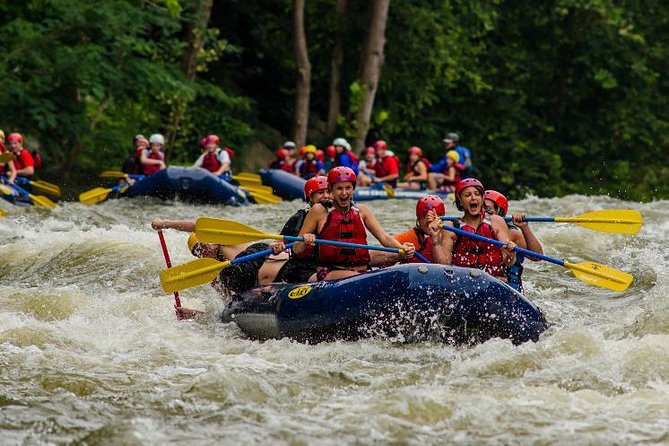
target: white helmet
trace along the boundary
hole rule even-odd
[[[332,144],[334,146],[341,146],[345,148],[347,150],[351,150],[351,146],[350,145],[346,139],[341,137],[335,139]]]
[[[159,144],[164,145],[165,143],[164,136],[161,134],[152,134],[150,137],[149,142],[152,144]]]
[[[287,149],[294,149],[296,148],[296,144],[292,141],[287,141],[283,143],[283,147]]]

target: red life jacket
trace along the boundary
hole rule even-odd
[[[448,181],[444,180],[442,186],[454,186],[458,184],[461,180],[462,173],[463,169],[463,165],[459,163],[457,163],[452,166],[455,168],[455,177],[452,181]],[[451,167],[447,166],[444,171],[443,174],[448,174],[448,172],[450,168]]]
[[[318,165],[317,160],[308,160],[304,159],[300,164],[299,169],[299,176],[305,179],[309,179],[316,176],[321,169]]]
[[[284,160],[282,160],[280,164],[280,169],[290,173],[294,173],[294,162],[292,163],[290,163]]]
[[[217,159],[221,149],[218,148],[212,152],[207,152],[204,156],[203,161],[201,166],[211,172],[216,172],[221,167],[222,163]]]
[[[142,164],[142,173],[147,176],[157,172],[160,170],[160,166],[156,164]],[[146,158],[163,161],[165,156],[159,152],[157,153],[149,149],[149,153]]]
[[[479,241],[467,236],[458,236],[452,251],[452,265],[459,266],[477,268],[482,269],[495,277],[505,277],[505,268],[502,262],[502,255],[500,247],[483,241]],[[472,227],[457,220],[454,224],[462,230],[489,238],[494,238],[491,224],[483,220],[476,230]]]
[[[366,229],[359,211],[356,207],[352,207],[344,214],[333,207],[329,211],[325,221],[318,234],[319,238],[338,241],[361,244],[367,244]],[[369,265],[370,259],[369,251],[366,249],[361,249],[349,248],[320,244],[318,250],[319,255],[318,262],[320,266],[328,266],[332,265],[343,266]]]

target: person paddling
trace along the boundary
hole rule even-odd
[[[32,177],[35,172],[35,162],[31,153],[23,147],[24,140],[21,134],[15,132],[9,134],[7,137],[7,142],[15,156],[13,163],[16,170],[15,176]]]
[[[275,255],[247,262],[237,264],[221,270],[217,284],[235,292],[242,292],[255,286],[276,282],[287,282],[291,283],[306,282],[316,271],[315,252],[307,250],[300,255],[291,255],[284,253],[285,247],[283,241],[274,241],[270,246],[266,243],[251,243],[236,245],[224,245],[200,243],[193,232],[195,228],[195,220],[164,220],[157,218],[151,222],[152,229],[175,229],[192,233],[188,239],[188,249],[194,256],[212,258],[221,261],[232,259],[264,250],[270,247],[274,249]],[[326,177],[320,176],[308,180],[305,184],[304,193],[310,207],[318,203],[324,203],[330,199]],[[296,236],[299,232],[309,209],[300,209],[286,223],[281,231],[282,235]]]
[[[203,139],[204,145],[203,152],[195,162],[192,167],[199,167],[207,170],[215,176],[226,175],[231,175],[231,161],[229,153],[220,147],[220,137],[211,133]]]
[[[459,182],[455,190],[455,203],[458,210],[463,211],[464,215],[457,221],[453,223],[455,227],[471,233],[498,240],[506,244],[503,248],[470,237],[457,235],[449,231],[450,236],[453,242],[450,263],[456,266],[479,268],[503,281],[507,281],[506,275],[507,269],[515,263],[516,254],[513,250],[516,245],[511,239],[506,223],[503,218],[498,215],[486,215],[484,208],[484,188],[481,182],[474,178],[467,178]]]
[[[414,227],[404,232],[392,235],[400,243],[411,243],[415,248],[415,252],[421,255],[432,263],[445,263],[450,260],[450,254],[452,246],[452,242],[446,231],[441,230],[442,225],[440,217],[446,214],[445,205],[441,198],[435,195],[427,195],[420,198],[416,204],[416,223]],[[371,254],[372,266],[388,266],[401,261],[405,263],[420,263],[423,261],[417,256],[402,260],[398,254],[374,251]]]
[[[543,254],[543,249],[542,245],[530,228],[528,222],[524,221],[525,214],[513,214],[511,223],[507,223],[509,230],[510,239],[519,247],[541,254]],[[485,208],[487,213],[505,217],[508,211],[508,198],[496,190],[486,190],[484,194]],[[522,281],[524,255],[520,253],[516,253],[516,260],[514,264],[506,269],[507,283],[516,290],[522,293],[524,292]],[[539,260],[529,256],[528,258],[535,261]]]
[[[353,195],[357,180],[355,172],[347,167],[340,166],[332,169],[327,175],[328,187],[333,199],[333,206],[329,209],[321,204],[314,205],[308,213],[299,235],[306,241],[294,243],[293,251],[299,254],[309,247],[313,247],[317,236],[322,239],[367,244],[367,230],[384,246],[401,249],[405,257],[410,258],[414,252],[414,246],[410,243],[402,244],[388,235],[383,229],[372,211],[366,205],[356,205],[353,201]],[[368,249],[354,249],[320,244],[318,251],[318,268],[316,276],[309,280],[339,279],[356,275],[370,268],[370,257]]]
[[[402,182],[396,186],[400,188],[417,189],[422,190],[426,189],[428,178],[428,171],[430,164],[428,160],[423,157],[423,152],[421,148],[416,146],[408,147],[408,160],[406,172]]]
[[[7,177],[10,184],[14,184],[17,173],[15,165],[13,160],[10,160],[5,163],[0,163],[0,172],[3,172],[6,177]],[[4,143],[5,136],[3,131],[0,129],[0,154],[5,153],[9,153],[9,151],[6,147]]]
[[[150,147],[143,150],[140,159],[142,167],[142,174],[147,176],[166,168],[164,152],[162,152],[165,143],[163,135],[159,134],[152,134],[149,139]]]

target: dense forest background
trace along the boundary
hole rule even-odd
[[[544,196],[603,193],[636,201],[669,197],[669,1],[571,0],[524,1],[496,0],[254,0],[25,0],[0,0],[0,79],[1,129],[25,134],[28,147],[39,147],[46,164],[40,175],[72,189],[89,187],[98,171],[119,167],[128,154],[133,134],[161,132],[167,135],[170,163],[190,164],[198,154],[197,142],[204,134],[217,133],[237,154],[235,164],[248,170],[265,165],[283,139],[303,139],[322,148],[338,135],[368,143],[381,137],[402,158],[410,145],[419,145],[434,160],[443,155],[442,137],[451,130],[460,133],[462,144],[470,148],[484,184],[519,198],[528,193]],[[370,92],[369,73],[375,90],[368,128],[361,119]],[[373,83],[375,66],[378,70],[378,83]]]

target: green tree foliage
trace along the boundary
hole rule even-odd
[[[637,200],[669,197],[668,36],[669,4],[656,0],[551,0],[543,2],[516,2],[509,0],[391,0],[386,34],[385,57],[367,143],[382,137],[402,159],[408,146],[419,145],[434,161],[444,154],[441,140],[448,131],[460,132],[463,145],[472,149],[479,177],[489,186],[519,198],[524,195],[606,194]],[[83,2],[64,0],[0,1],[2,55],[0,101],[4,111],[0,126],[6,131],[20,130],[39,143],[49,165],[45,174],[63,171],[88,173],[120,165],[135,133],[166,132],[176,110],[181,114],[170,160],[189,163],[197,154],[196,142],[206,133],[217,133],[243,157],[244,148],[259,140],[272,149],[284,138],[291,137],[295,84],[291,0],[249,2],[240,0],[215,0],[195,81],[188,82],[178,67],[186,42],[185,30],[201,0],[112,0]],[[334,33],[344,36],[344,60],[342,68],[342,110],[338,135],[351,137],[360,95],[356,81],[370,13],[369,2],[348,2],[345,24],[335,26],[334,1],[314,0],[305,4],[305,23],[312,70],[309,140],[322,147],[330,142],[324,134]]]

